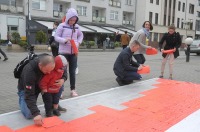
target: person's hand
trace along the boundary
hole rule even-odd
[[[176,49],[176,48],[173,49],[175,53]]]
[[[149,45],[148,49],[152,49],[151,45],[150,47]]]
[[[138,70],[141,70],[143,67],[143,65],[140,65],[138,68]]]
[[[47,92],[47,89],[43,89],[42,91],[43,93]]]
[[[161,49],[160,51],[163,52],[165,50]]]
[[[65,44],[71,40],[72,39],[66,39]]]
[[[41,115],[38,115],[34,117],[33,120],[35,124],[35,125],[40,126],[43,124],[42,117]]]
[[[55,83],[56,86],[60,86],[61,87],[64,83],[64,79],[58,79],[60,80],[56,80]]]

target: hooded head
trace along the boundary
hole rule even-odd
[[[66,20],[65,21],[68,25],[69,23],[69,19],[73,17],[76,17],[76,22],[73,24],[76,24],[77,23],[79,18],[78,19],[78,14],[76,10],[74,8],[70,8],[70,10],[69,8],[66,14]]]
[[[54,67],[55,70],[60,69],[67,66],[68,63],[65,57],[61,55],[59,55],[55,57],[55,69]]]

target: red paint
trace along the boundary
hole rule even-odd
[[[175,81],[172,80],[158,79],[158,84],[152,86],[154,89],[142,92],[143,96],[139,98],[131,100],[122,104],[123,105],[127,106],[127,108],[123,110],[117,110],[103,106],[98,105],[89,109],[95,111],[95,113],[90,115],[67,122],[55,125],[54,127],[47,128],[41,127],[37,127],[33,125],[17,130],[17,132],[25,132],[29,131],[40,132],[161,132],[165,131],[174,125],[182,120],[186,117],[199,109],[200,109],[200,85],[191,83]]]

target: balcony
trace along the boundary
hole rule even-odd
[[[121,2],[118,2],[110,0],[109,2],[109,6],[117,7],[121,8]]]
[[[53,17],[57,17],[60,18],[64,17],[65,13],[63,12],[55,11],[54,9],[53,13]]]
[[[133,25],[133,21],[123,20],[122,23],[124,25]]]
[[[23,13],[24,9],[23,7],[18,7],[20,6],[14,7],[16,6],[3,5],[4,4],[0,5],[0,10],[1,12],[5,12],[18,13]]]
[[[97,22],[104,23],[106,22],[106,17],[99,17],[93,16],[92,19],[93,22]]]

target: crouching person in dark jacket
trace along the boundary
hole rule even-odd
[[[37,106],[37,100],[38,96],[41,91],[39,87],[39,82],[43,76],[44,74],[48,74],[53,70],[55,66],[55,62],[53,56],[49,55],[42,55],[32,60],[23,68],[22,73],[18,81],[18,85],[19,105],[22,113],[25,117],[25,118],[29,119],[33,118],[35,124],[38,125],[42,125],[42,117],[40,113],[40,111]],[[66,79],[67,79],[67,72],[65,71],[62,78],[56,81],[55,84],[61,87]]]
[[[114,64],[114,65],[113,69],[116,76],[117,76],[116,80],[120,86],[129,84],[133,82],[133,80],[140,80],[142,78],[140,74],[137,73],[138,70],[142,69],[142,66],[141,66],[137,63],[132,60],[132,56],[134,52],[135,52],[139,49],[140,45],[140,44],[137,40],[133,40],[135,41],[130,42],[128,47],[121,51],[121,52],[117,58]]]

